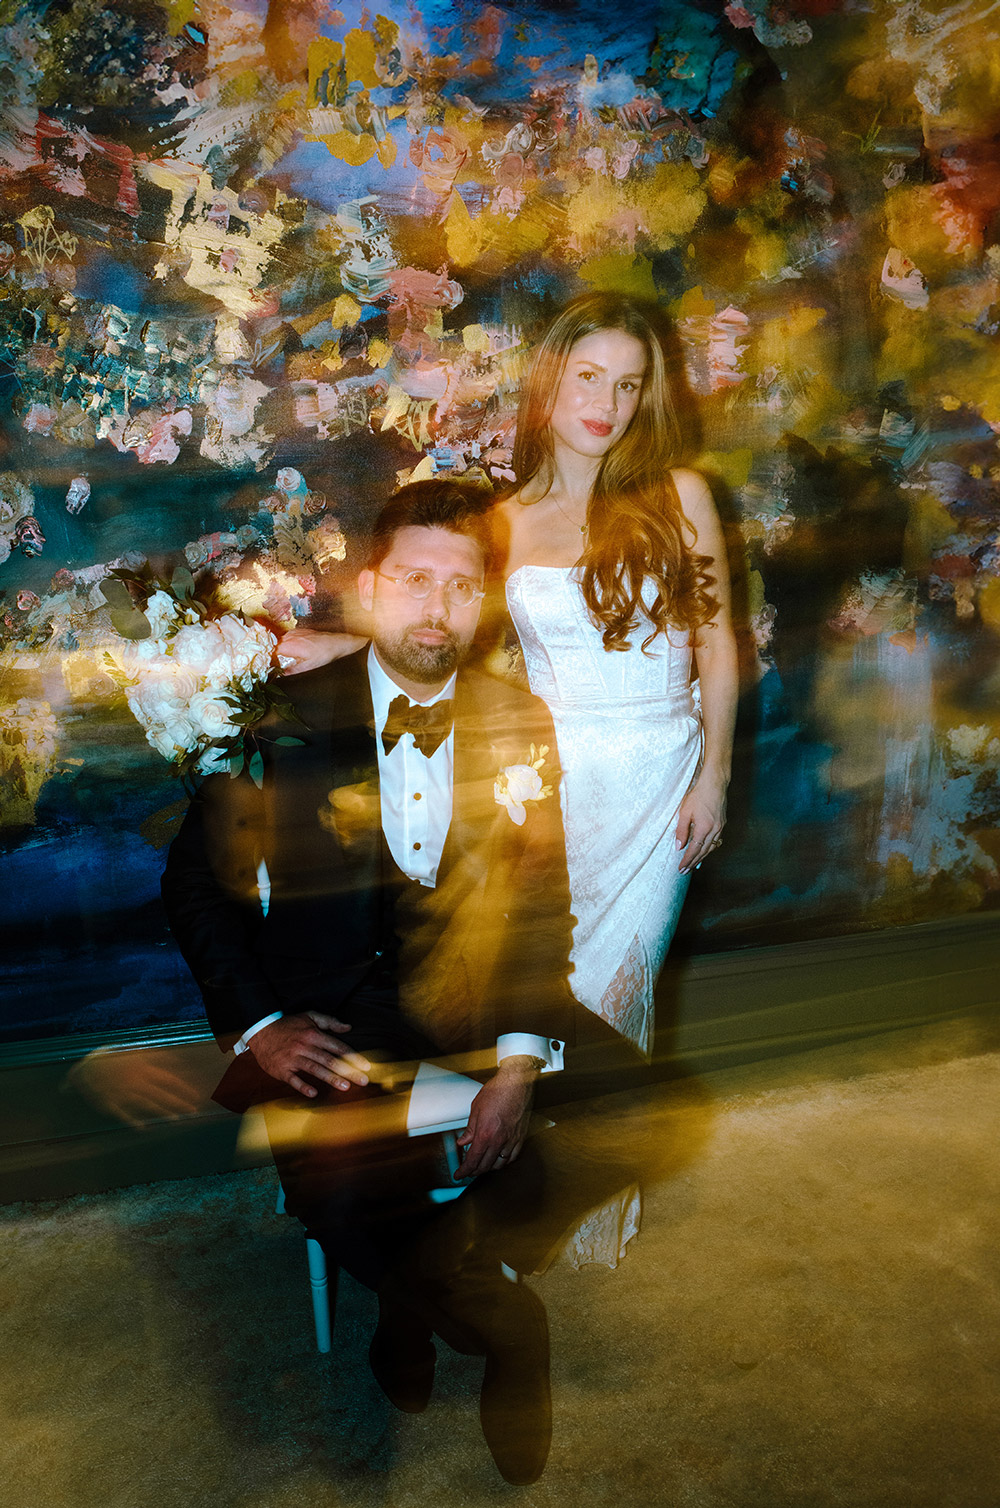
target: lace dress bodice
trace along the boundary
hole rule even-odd
[[[591,620],[580,589],[578,569],[528,565],[515,570],[507,582],[508,606],[520,640],[532,691],[552,706],[591,707],[597,715],[606,710],[630,717],[663,716],[665,705],[690,707],[692,658],[688,634],[673,630],[668,638],[658,635],[644,653],[641,647],[652,627],[645,619],[631,633],[629,651],[605,651],[601,633]]]

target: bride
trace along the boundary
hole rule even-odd
[[[505,568],[507,606],[518,637],[531,690],[546,702],[554,719],[575,929],[570,984],[578,1000],[648,1058],[652,1048],[654,986],[677,923],[691,873],[722,841],[737,695],[737,656],[729,609],[729,577],[720,523],[707,485],[696,472],[680,466],[681,434],[666,331],[656,310],[628,296],[597,292],[576,298],[555,317],[537,347],[520,401],[513,458],[516,486],[494,512]],[[614,1262],[635,1227],[635,1200],[618,1205],[617,1233],[589,1222],[576,1239],[576,1258]],[[354,637],[299,632],[283,639],[280,652],[301,671],[356,646]]]
[[[555,318],[540,342],[522,395],[513,458],[517,488],[497,509],[508,536],[506,594],[532,691],[548,703],[557,739],[575,928],[571,985],[577,998],[648,1056],[652,1046],[653,988],[676,924],[692,870],[722,842],[737,689],[736,647],[729,616],[729,577],[720,525],[708,487],[697,473],[676,466],[681,440],[666,344],[656,313],[626,296],[596,293],[575,299]]]

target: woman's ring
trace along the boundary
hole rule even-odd
[[[505,1151],[500,1151],[497,1156],[502,1159],[507,1157],[508,1155]]]

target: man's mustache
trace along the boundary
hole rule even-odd
[[[458,646],[458,636],[441,620],[427,618],[419,623],[411,625],[407,630],[408,635],[421,630],[431,630],[445,634],[450,645]]]

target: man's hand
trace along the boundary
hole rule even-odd
[[[315,1098],[318,1091],[298,1076],[304,1072],[340,1091],[348,1090],[352,1083],[363,1086],[368,1083],[369,1062],[330,1033],[350,1031],[349,1025],[317,1012],[284,1016],[256,1032],[247,1045],[260,1067],[272,1077],[287,1083],[305,1097]]]
[[[457,1145],[464,1149],[463,1161],[455,1177],[458,1182],[484,1172],[505,1167],[517,1158],[527,1134],[532,1107],[534,1085],[537,1075],[535,1060],[525,1057],[510,1057],[501,1063],[495,1076],[485,1084],[473,1100],[467,1126],[456,1138]]]
[[[141,1052],[104,1049],[94,1050],[69,1070],[66,1081],[100,1111],[114,1116],[135,1129],[143,1129],[162,1119],[174,1120],[193,1115],[204,1108],[208,1100],[206,1089],[193,1072],[191,1054],[182,1049],[147,1049]],[[213,1074],[217,1078],[217,1067],[213,1066]]]

